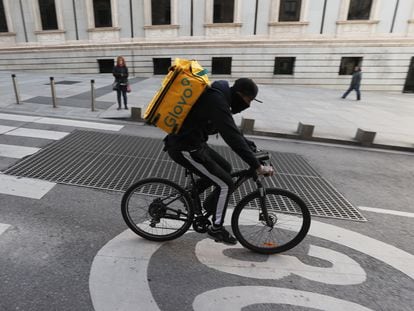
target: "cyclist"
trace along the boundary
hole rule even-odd
[[[230,175],[232,168],[230,163],[207,145],[208,135],[219,133],[229,147],[260,175],[273,175],[273,167],[261,165],[254,155],[255,146],[253,142],[247,140],[239,130],[236,125],[232,115],[240,112],[249,107],[253,100],[260,101],[256,99],[258,88],[254,81],[248,78],[241,78],[236,80],[231,88],[227,81],[216,81],[202,94],[187,116],[181,129],[178,134],[170,134],[164,139],[165,149],[174,161],[198,175],[205,189],[211,184],[215,186],[213,191],[205,201],[204,208],[208,204],[213,204],[213,225],[208,228],[208,234],[218,242],[237,244],[236,240],[223,226],[226,210],[230,196],[234,189],[233,181]],[[202,182],[207,180],[209,183]]]

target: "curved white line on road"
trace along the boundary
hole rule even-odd
[[[220,288],[205,292],[196,297],[193,303],[193,309],[199,311],[221,310],[232,311],[239,311],[248,306],[258,304],[283,304],[315,309],[320,310],[351,311],[372,311],[372,310],[355,303],[315,293],[291,289],[259,286],[238,286],[236,287],[228,287]]]
[[[137,237],[132,231],[126,230],[105,245],[98,253],[93,261],[89,281],[91,295],[95,311],[137,310],[160,311],[153,297],[147,279],[147,269],[149,260],[153,254],[163,243],[150,242]],[[391,266],[414,279],[414,256],[393,246],[355,232],[332,225],[314,221],[308,234],[343,245],[375,258]]]
[[[126,230],[105,245],[98,253],[94,259],[90,274],[89,284],[91,296],[95,311],[120,311],[135,310],[156,311],[160,310],[153,298],[148,282],[147,273],[148,263],[151,257],[154,253],[163,243],[158,243],[139,238],[130,230]]]
[[[313,220],[308,234],[343,245],[370,256],[391,266],[405,274],[414,280],[414,256],[411,254],[396,247],[353,231],[331,225]]]
[[[293,274],[310,280],[327,284],[340,285],[350,285],[363,283],[366,279],[366,274],[359,264],[348,256],[344,254],[322,247],[310,245],[308,255],[328,261],[332,264],[330,267],[316,267],[302,263],[299,259],[291,255],[286,255],[268,256],[266,261],[262,262],[256,262],[252,266],[252,262],[236,259],[225,255],[224,251],[228,249],[239,249],[243,247],[240,244],[232,246],[216,243],[211,238],[206,238],[197,243],[195,252],[198,259],[201,263],[211,268],[222,272],[251,278],[262,279],[281,279]]]

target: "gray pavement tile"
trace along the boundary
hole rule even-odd
[[[354,100],[356,94],[350,94],[348,98],[344,100],[340,98],[344,90],[340,90],[300,86],[278,85],[259,85],[259,96],[264,102],[260,104],[253,104],[250,109],[235,117],[236,123],[241,124],[241,117],[255,120],[255,130],[283,134],[295,134],[299,122],[315,125],[314,136],[321,138],[331,138],[348,141],[353,141],[358,128],[378,132],[373,143],[410,148],[414,148],[414,94],[406,94],[394,92],[364,91],[362,86],[362,101]],[[54,109],[46,104],[50,100],[51,92],[48,84],[50,74],[29,72],[21,72],[17,73],[21,99],[24,103],[20,105],[15,104],[15,98],[9,72],[0,72],[0,93],[2,97],[0,104],[0,110],[8,112],[30,113],[77,118],[111,118],[128,119],[132,115],[130,110],[116,110],[116,94],[111,89],[113,78],[111,74],[81,75],[55,75],[55,81],[80,81],[75,84],[60,84],[56,85],[59,107]],[[128,107],[134,107],[145,108],[161,85],[162,75],[150,78],[137,77],[129,79],[133,90],[128,95]],[[90,79],[95,79],[97,111],[90,111]]]

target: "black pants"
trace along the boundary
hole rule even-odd
[[[214,191],[206,199],[205,204],[207,201],[211,204],[216,206],[213,215],[213,223],[218,226],[223,225],[224,220],[229,198],[234,189],[234,184],[230,174],[232,169],[230,163],[206,144],[199,149],[192,151],[184,151],[171,149],[167,150],[171,158],[176,162],[202,178],[205,178],[211,181],[211,184],[215,186]]]
[[[351,91],[354,90],[356,91],[357,95],[357,100],[360,100],[361,98],[360,86],[353,86],[351,85],[348,89],[343,95],[342,98],[346,98]]]
[[[125,86],[119,86],[117,90],[117,96],[118,108],[121,108],[121,93],[123,98],[125,108],[127,108],[127,87]]]

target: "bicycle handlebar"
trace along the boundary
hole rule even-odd
[[[265,165],[267,163],[266,161],[270,160],[271,156],[269,152],[260,150],[259,149],[256,153],[255,151],[255,156],[259,161],[261,164]]]
[[[254,179],[257,178],[256,170],[251,168],[247,169],[246,169],[234,172],[230,175],[233,177],[246,177],[250,178],[253,177]],[[261,150],[254,153],[256,158],[257,158],[262,165],[268,165],[268,161],[270,160],[271,156],[269,152]]]

